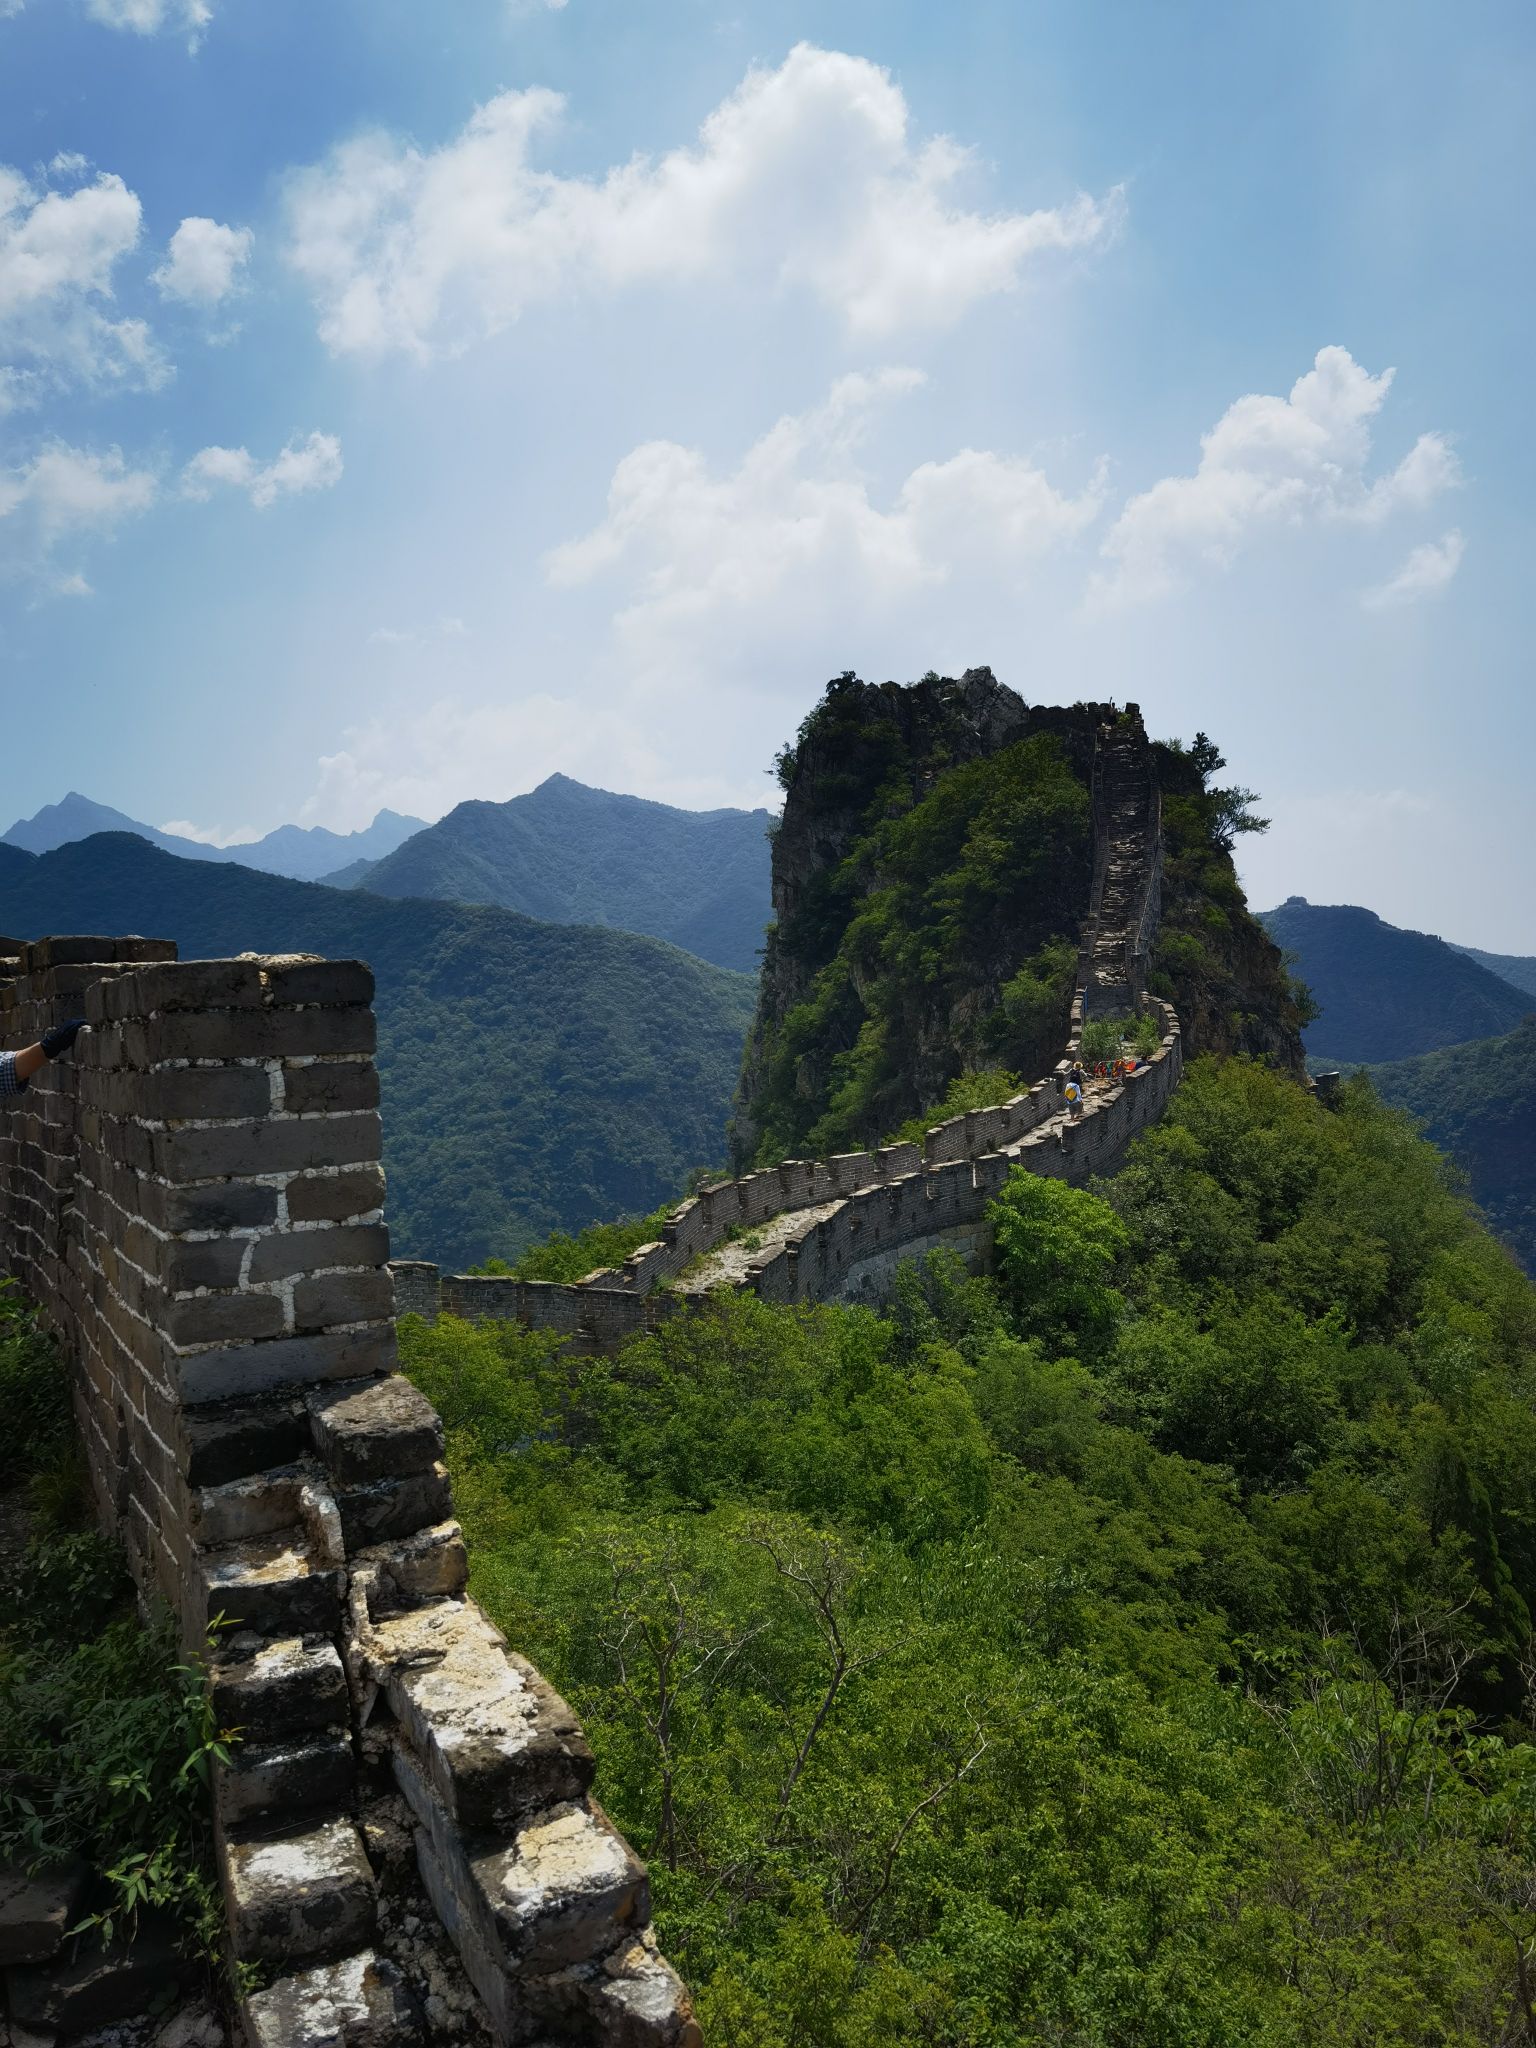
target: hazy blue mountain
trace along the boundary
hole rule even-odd
[[[216,847],[161,831],[73,791],[58,803],[45,806],[29,819],[17,821],[3,836],[3,842],[38,855],[103,832],[129,832],[180,858],[244,865],[297,879],[317,880],[344,863],[382,858],[421,828],[422,821],[384,808],[367,828],[341,835],[323,827],[281,826],[257,840]]]
[[[236,865],[177,860],[133,836],[102,835],[38,856],[0,845],[0,933],[26,938],[65,932],[138,933],[175,939],[184,958],[295,950],[368,960],[375,973],[390,1219],[396,1251],[458,1267],[495,1253],[507,1258],[556,1227],[575,1231],[595,1218],[644,1213],[680,1190],[691,1167],[722,1160],[726,1122],[756,983],[634,933],[542,923],[500,908],[389,898],[292,881]]]
[[[605,925],[662,938],[718,965],[754,972],[770,908],[770,812],[725,809],[701,813],[594,789],[557,773],[531,792],[502,803],[467,801],[419,832],[360,877],[331,875],[333,886],[359,881],[370,893],[494,904],[553,922]]]
[[[1322,1014],[1304,1033],[1308,1055],[1344,1062],[1392,1061],[1511,1031],[1532,1007],[1531,996],[1437,937],[1392,926],[1367,909],[1356,906],[1318,906],[1295,896],[1260,917],[1276,942],[1295,958],[1296,970],[1310,988]]]
[[[1455,945],[1455,949],[1513,986],[1536,998],[1536,957],[1507,955],[1489,952],[1467,946]]]

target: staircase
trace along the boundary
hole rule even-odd
[[[1107,1017],[1132,1010],[1143,981],[1150,922],[1155,915],[1159,861],[1158,805],[1149,747],[1136,707],[1127,707],[1127,717],[1101,730],[1094,766],[1094,818],[1101,845],[1081,972],[1089,1012]]]

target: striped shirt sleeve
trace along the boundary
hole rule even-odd
[[[16,1069],[16,1056],[14,1052],[0,1052],[0,1096],[6,1096],[20,1093],[27,1089],[29,1083],[27,1079],[18,1076]]]

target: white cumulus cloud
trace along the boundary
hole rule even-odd
[[[184,467],[181,483],[183,495],[197,500],[207,500],[218,487],[233,487],[247,492],[254,506],[264,509],[283,496],[331,488],[344,473],[340,438],[316,431],[305,438],[290,441],[272,461],[262,465],[243,447],[209,446],[198,452]]]
[[[117,448],[94,452],[57,441],[47,444],[25,464],[0,470],[0,570],[8,577],[36,581],[56,594],[85,595],[90,589],[81,570],[62,568],[58,558],[62,548],[87,538],[108,539],[124,521],[147,510],[157,497],[158,481],[152,470],[132,468]]]
[[[1394,469],[1371,480],[1366,474],[1372,451],[1372,422],[1385,400],[1394,374],[1391,368],[1373,377],[1343,347],[1324,347],[1287,396],[1251,394],[1238,399],[1202,439],[1200,466],[1190,475],[1166,477],[1128,502],[1102,544],[1108,566],[1096,580],[1097,595],[1117,602],[1154,597],[1178,587],[1201,565],[1226,566],[1264,530],[1319,521],[1377,524],[1399,510],[1420,510],[1460,480],[1456,457],[1442,434],[1424,433]]]
[[[163,297],[202,308],[214,308],[239,287],[241,273],[250,256],[254,238],[250,229],[230,227],[203,216],[185,217],[171,237],[165,262],[150,275]]]
[[[34,402],[50,390],[71,386],[156,388],[171,372],[143,320],[110,318],[115,266],[137,246],[141,227],[141,203],[120,177],[106,172],[68,192],[38,189],[14,169],[0,165],[0,412]]]
[[[431,354],[506,328],[529,306],[579,292],[608,291],[647,282],[754,276],[765,286],[808,290],[862,337],[953,323],[979,299],[1013,289],[1040,255],[1088,247],[1109,237],[1123,210],[1120,192],[1027,212],[975,212],[958,200],[957,189],[974,168],[970,152],[949,138],[913,139],[905,95],[886,70],[862,58],[800,44],[776,70],[757,69],[705,120],[696,144],[613,167],[599,180],[557,174],[535,165],[534,145],[561,121],[562,96],[543,88],[503,92],[480,107],[457,137],[433,150],[379,132],[354,139],[289,181],[290,257],[315,296],[322,338],[334,352]]]
[[[92,19],[106,26],[147,36],[166,30],[186,33],[190,49],[195,49],[213,16],[212,0],[87,0],[87,12]]]
[[[1368,609],[1389,609],[1414,603],[1444,591],[1456,575],[1465,551],[1464,537],[1459,530],[1450,529],[1439,540],[1414,547],[1393,575],[1381,584],[1363,593],[1362,602]]]
[[[620,631],[660,655],[661,643],[688,639],[701,649],[716,641],[777,637],[790,617],[803,629],[816,617],[855,620],[861,610],[901,605],[917,591],[945,583],[958,567],[1015,581],[1035,557],[1083,532],[1102,503],[1098,478],[1075,497],[1059,490],[1027,459],[971,449],[915,467],[882,504],[858,466],[859,443],[873,409],[922,383],[916,370],[891,369],[840,379],[823,404],[802,415],[781,418],[729,471],[718,475],[699,452],[665,440],[641,445],[622,460],[613,475],[605,517],[587,534],[552,550],[544,561],[550,582],[569,587],[608,573],[623,574],[627,598],[618,616]]]

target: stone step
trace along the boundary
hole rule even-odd
[[[202,1634],[216,1617],[223,1616],[226,1625],[269,1638],[334,1633],[339,1624],[344,1574],[328,1551],[319,1555],[312,1535],[292,1529],[204,1551],[197,1558],[197,1581],[192,1593],[194,1624]]]
[[[422,2048],[427,2038],[421,2013],[395,1966],[367,1948],[355,1954],[290,1974],[244,2000],[241,2013],[249,2048]]]
[[[299,1831],[272,1838],[234,1839],[220,1829],[217,1846],[233,1956],[236,1961],[293,1965],[336,1959],[362,1950],[373,1938],[376,1913],[375,1882],[359,1832],[348,1818],[334,1817]]]
[[[243,1741],[264,1744],[347,1723],[349,1709],[345,1676],[338,1652],[329,1638],[291,1636],[265,1641],[241,1637],[227,1643],[210,1665],[213,1712],[220,1726],[241,1729]]]
[[[649,1927],[601,1957],[550,1978],[534,1990],[530,2001],[541,2019],[559,2026],[562,2034],[579,2033],[583,2018],[591,2030],[590,2037],[610,2048],[702,2048],[703,2036],[683,1983],[661,1955]]]
[[[592,1782],[594,1759],[573,1711],[526,1660],[509,1651],[501,1635],[472,1601],[445,1600],[373,1623],[365,1646],[349,1645],[349,1656],[361,1656],[360,1674],[379,1684],[417,1763],[450,1820],[472,1831],[505,1827],[527,1813],[582,1797]]]
[[[267,1822],[292,1827],[299,1816],[338,1809],[351,1794],[355,1773],[350,1731],[340,1727],[287,1742],[260,1744],[242,1740],[232,1746],[228,1765],[215,1760],[212,1782],[214,1811],[219,1822],[228,1830]]]

